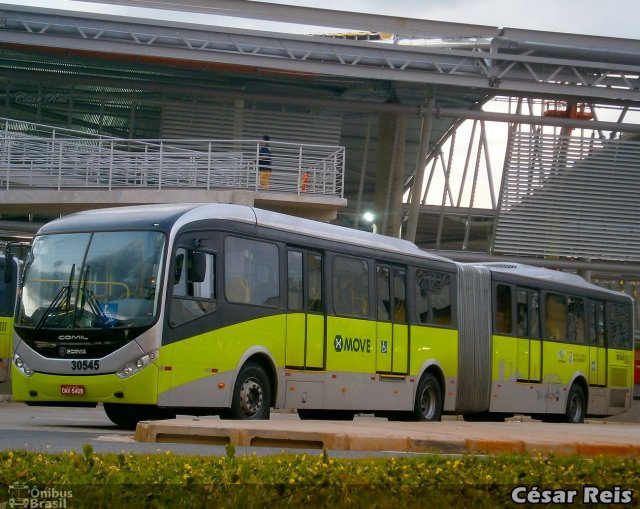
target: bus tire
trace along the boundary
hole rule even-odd
[[[413,416],[415,420],[422,421],[440,421],[442,412],[442,392],[437,378],[432,373],[426,373],[421,379],[417,388],[414,406],[414,412]]]
[[[583,423],[586,415],[586,411],[587,407],[586,403],[586,399],[584,391],[580,385],[575,382],[571,387],[568,394],[565,415],[565,421],[569,423]]]
[[[168,409],[162,409],[153,405],[133,404],[104,403],[104,409],[107,416],[114,424],[121,428],[129,430],[134,430],[138,422],[148,420],[153,420],[170,419],[176,417],[176,412]]]
[[[259,364],[254,362],[247,362],[241,369],[237,378],[234,388],[232,399],[232,404],[228,414],[231,419],[242,420],[252,420],[269,419],[270,415],[271,389],[269,378],[263,367]]]

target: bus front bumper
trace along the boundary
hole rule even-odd
[[[158,367],[154,364],[150,364],[140,371],[125,379],[120,378],[114,374],[92,375],[63,375],[35,373],[28,378],[13,365],[11,375],[13,400],[31,403],[73,404],[108,402],[113,403],[144,404],[157,404],[157,394]]]

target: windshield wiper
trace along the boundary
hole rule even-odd
[[[75,271],[75,264],[73,264],[70,273],[68,285],[60,288],[60,289],[39,320],[34,329],[34,336],[43,327],[47,320],[50,313],[66,298],[66,308],[69,309],[71,304],[71,292]]]
[[[85,302],[87,303],[91,312],[95,315],[97,324],[103,329],[107,329],[110,319],[105,314],[97,299],[92,291],[86,288],[88,278],[90,270],[90,266],[88,264],[81,282],[80,291],[81,300],[79,308],[76,308],[76,316],[79,309],[83,312],[84,310]],[[76,323],[75,315],[74,318],[74,327]]]

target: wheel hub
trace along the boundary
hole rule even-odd
[[[240,407],[243,413],[248,416],[254,416],[261,410],[263,403],[263,392],[261,387],[257,381],[253,379],[247,379],[242,385],[240,392]]]

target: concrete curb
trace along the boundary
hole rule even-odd
[[[340,421],[308,421],[286,420],[256,421],[228,421],[213,419],[192,420],[187,418],[161,421],[146,421],[138,423],[134,437],[139,442],[221,445],[231,444],[241,447],[256,447],[366,451],[384,451],[453,454],[521,454],[595,457],[599,455],[632,458],[640,458],[640,436],[637,425],[608,423],[605,428],[599,423],[578,425],[570,424],[548,424],[536,422],[474,423],[455,421],[427,423],[403,423],[369,420],[348,422]],[[566,441],[564,437],[571,437],[571,441]]]

